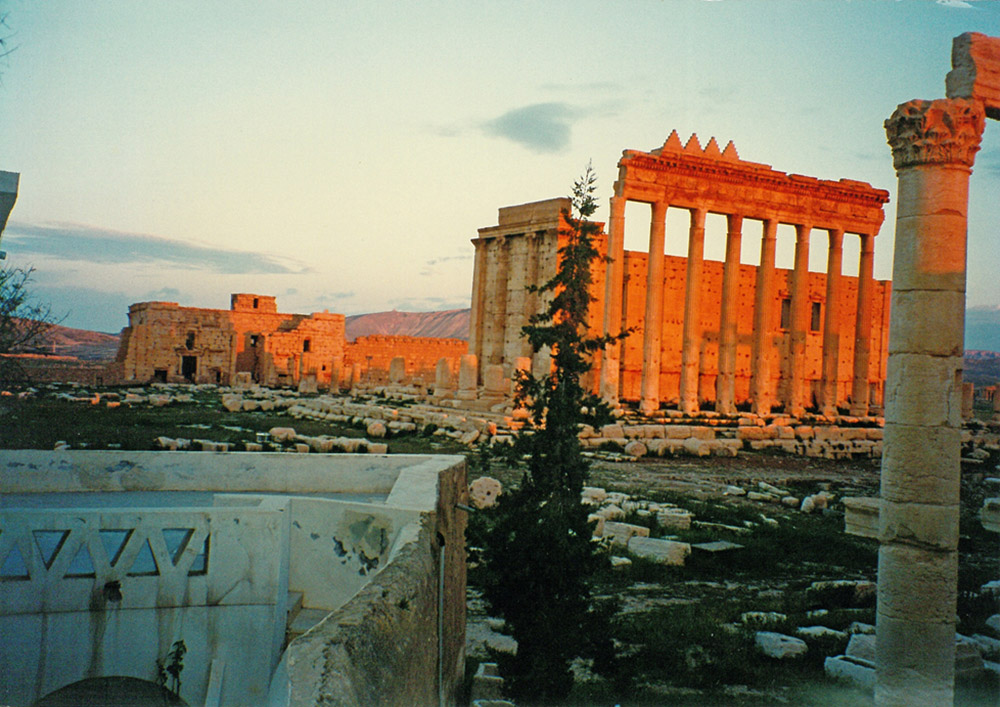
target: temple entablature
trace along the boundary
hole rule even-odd
[[[669,207],[701,210],[763,221],[767,220],[860,234],[876,234],[884,219],[883,206],[889,199],[888,192],[861,181],[845,179],[834,181],[777,171],[768,165],[741,160],[732,141],[720,152],[714,136],[703,150],[694,134],[684,146],[674,130],[663,146],[652,151],[625,150],[619,164],[619,177],[614,186],[615,196],[630,201],[649,203],[665,202]]]

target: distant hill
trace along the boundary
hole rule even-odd
[[[108,361],[113,360],[118,349],[119,335],[54,325],[52,325],[43,338],[32,347],[21,353],[28,353],[71,357],[85,361]]]
[[[963,380],[972,383],[977,387],[981,387],[1000,383],[1000,353],[993,351],[979,351],[967,350],[965,354]]]
[[[979,306],[966,309],[966,322],[965,347],[967,351],[985,351],[1000,352],[1000,307],[995,306],[989,307]]]
[[[346,316],[345,333],[348,342],[358,337],[376,334],[417,336],[422,337],[455,338],[468,340],[470,309],[461,309],[431,312],[406,312],[392,311]]]

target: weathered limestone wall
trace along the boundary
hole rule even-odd
[[[362,381],[378,385],[389,383],[389,371],[393,357],[402,357],[405,362],[405,375],[409,382],[430,385],[434,383],[437,363],[441,359],[447,359],[453,375],[457,377],[460,357],[468,350],[468,343],[462,339],[387,335],[360,336],[354,341],[346,344],[344,350],[344,384],[348,384],[347,375],[354,365],[358,364]]]
[[[522,205],[499,208],[498,226],[479,229],[479,237],[471,241],[476,249],[468,352],[478,359],[478,384],[483,385],[483,372],[487,366],[502,366],[505,377],[509,378],[517,366],[518,358],[531,357],[533,375],[540,376],[550,371],[550,356],[544,351],[534,354],[521,329],[530,322],[530,317],[544,310],[549,301],[549,295],[528,291],[529,286],[540,287],[557,273],[558,250],[565,238],[560,232],[566,225],[560,214],[571,207],[569,198],[556,198]],[[600,336],[603,307],[603,285],[595,285],[591,292],[597,299],[591,306],[591,334]],[[593,279],[603,281],[603,264],[597,263],[593,270]],[[599,253],[606,249],[605,236],[601,233],[594,241]]]
[[[659,398],[672,405],[679,402],[683,341],[683,318],[686,281],[686,258],[664,255],[663,296]],[[635,401],[640,399],[643,364],[643,339],[646,319],[644,309],[648,253],[625,251],[623,307],[625,326],[635,330],[622,344],[621,399]],[[699,316],[701,335],[698,395],[699,404],[711,403],[717,400],[716,381],[718,372],[724,262],[706,260],[703,264]],[[736,275],[735,323],[734,398],[736,404],[746,404],[753,398],[751,387],[754,312],[758,275],[757,266],[741,264]],[[806,289],[811,312],[804,345],[804,375],[808,406],[821,402],[827,281],[827,274],[810,272]],[[836,405],[847,408],[853,382],[854,336],[857,300],[857,277],[842,276],[833,314],[843,335],[838,338]],[[773,295],[768,304],[770,320],[776,323],[769,354],[771,358],[769,392],[773,398],[782,399],[789,379],[791,355],[790,326],[781,327],[782,300],[791,300],[792,269],[775,269]],[[873,404],[881,405],[887,355],[890,281],[875,281],[872,302],[872,326],[869,336],[870,344],[869,371]],[[813,302],[819,306],[816,329],[811,326]],[[603,291],[603,275],[598,284]]]
[[[192,376],[195,383],[227,383],[232,372],[236,331],[226,311],[183,308],[176,303],[166,302],[142,302],[129,307],[129,326],[124,330],[116,362],[121,364],[123,378],[127,381],[146,381],[157,379],[167,382],[180,382],[184,380],[184,357],[196,357],[196,366]]]
[[[308,374],[315,374],[320,385],[329,385],[334,369],[339,369],[344,347],[344,315],[324,312],[307,315],[278,313],[274,297],[251,294],[233,294],[231,310],[182,307],[172,302],[145,302],[132,305],[129,310],[129,326],[123,330],[118,355],[109,368],[109,376],[123,382],[159,380],[166,382],[232,383],[236,372],[250,372],[257,382],[272,385],[292,385]]]

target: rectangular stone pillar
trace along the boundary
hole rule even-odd
[[[809,319],[808,274],[809,243],[811,230],[810,224],[796,224],[796,236],[794,266],[791,288],[791,318],[788,375],[788,384],[786,388],[785,412],[795,417],[801,416],[805,411],[806,402],[805,387],[805,362],[806,341]]]
[[[727,217],[727,236],[725,261],[723,274],[718,363],[718,374],[716,380],[716,411],[726,414],[736,413],[735,398],[735,382],[737,331],[737,318],[736,311],[741,249],[742,226],[743,216],[730,213]]]
[[[662,329],[662,310],[663,306],[665,221],[667,206],[664,202],[654,202],[651,206],[651,215],[647,271],[646,295],[643,340],[643,353],[640,410],[644,415],[652,415],[659,407],[659,393]]]
[[[869,414],[869,374],[871,323],[871,306],[873,283],[874,236],[867,234],[861,234],[861,249],[859,267],[854,359],[851,414],[864,416]]]
[[[683,328],[683,343],[680,388],[680,408],[686,414],[696,413],[699,408],[698,393],[700,354],[702,339],[702,331],[700,319],[700,300],[703,265],[704,241],[706,210],[699,208],[691,209],[691,220],[688,245]]]
[[[776,236],[778,221],[772,218],[764,221],[763,226],[760,261],[757,273],[755,293],[754,320],[754,330],[752,342],[752,351],[751,390],[753,402],[753,411],[759,415],[770,415],[774,395],[771,371],[771,353],[774,342],[771,312],[774,292]]]
[[[841,296],[842,284],[842,257],[843,229],[829,229],[829,235],[825,310],[823,338],[822,379],[822,413],[827,416],[835,416],[837,412],[837,393],[839,376],[840,322],[837,311]]]
[[[607,245],[607,256],[605,284],[605,301],[603,331],[605,335],[620,333],[622,320],[622,302],[624,267],[624,217],[627,200],[621,196],[613,196],[610,200],[610,212]],[[601,361],[601,396],[610,405],[617,405],[619,400],[619,375],[621,347],[621,342],[613,342],[605,347]]]

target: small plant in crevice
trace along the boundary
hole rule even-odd
[[[157,659],[157,684],[175,695],[179,697],[181,686],[181,681],[180,677],[184,667],[183,662],[184,656],[187,651],[186,644],[182,639],[173,643],[171,649],[167,654],[164,660]],[[168,679],[170,684],[168,688]]]

